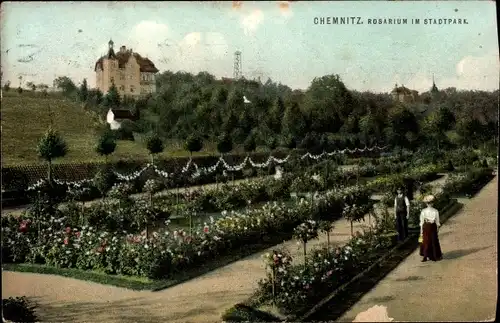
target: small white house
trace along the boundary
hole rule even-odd
[[[122,120],[130,120],[134,121],[137,120],[137,116],[133,114],[130,110],[122,109],[109,109],[106,119],[107,123],[110,124],[110,129],[115,130],[120,129],[121,125]]]

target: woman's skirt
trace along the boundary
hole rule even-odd
[[[442,253],[439,241],[436,223],[424,222],[422,230],[422,234],[423,240],[420,247],[420,255],[428,259],[433,261],[437,261],[442,259]]]

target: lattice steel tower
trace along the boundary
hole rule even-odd
[[[235,55],[234,63],[233,78],[236,80],[240,79],[242,76],[242,69],[241,52],[236,50]]]

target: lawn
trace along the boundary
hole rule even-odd
[[[66,156],[53,162],[58,163],[77,163],[99,161],[104,161],[95,151],[94,147],[97,140],[96,129],[101,123],[98,116],[84,110],[80,104],[56,95],[42,96],[36,96],[31,93],[6,92],[3,96],[2,102],[2,151],[3,167],[7,166],[35,164],[43,163],[37,156],[36,145],[50,125],[50,113],[52,116],[53,126],[64,138],[68,145],[69,150]],[[115,161],[128,159],[149,161],[148,152],[141,139],[138,135],[136,141],[119,141],[115,152],[110,156],[109,161]],[[171,140],[166,143],[166,150],[158,158],[188,156],[188,152],[184,150],[182,142]],[[215,144],[206,143],[203,150],[193,155],[213,155],[215,151]]]

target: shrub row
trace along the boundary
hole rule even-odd
[[[145,165],[143,161],[122,161],[112,164],[91,163],[77,164],[59,164],[53,165],[54,178],[63,181],[79,181],[92,178],[92,182],[83,184],[88,190],[82,199],[87,201],[101,197],[113,184],[123,182],[116,176],[114,172],[125,175],[130,175],[142,169]],[[224,169],[221,165],[215,172],[192,178],[194,167],[183,174],[180,170],[186,165],[189,158],[175,158],[157,161],[156,166],[161,169],[177,175],[167,179],[157,174],[153,168],[149,168],[133,180],[126,180],[133,185],[134,193],[141,192],[147,179],[155,179],[163,182],[165,187],[183,187],[195,185],[202,185],[219,181],[227,181],[229,177],[221,176]],[[47,172],[47,167],[43,165],[22,166],[2,168],[2,189],[4,189],[2,203],[3,207],[18,205],[29,202],[29,198],[35,196],[37,192],[26,193],[26,188],[44,178]],[[274,166],[273,162],[266,168],[248,167],[237,171],[229,172],[231,179],[237,179],[274,174]],[[300,158],[296,149],[292,154],[288,162],[284,165],[285,171],[295,172],[311,166],[315,161]],[[192,159],[200,168],[215,165],[220,156],[197,156]],[[68,185],[52,183],[51,189],[57,191],[54,195],[61,201],[66,197],[64,192],[68,190]],[[225,155],[226,162],[231,165],[240,164],[247,155]],[[270,156],[266,153],[252,153],[251,158],[256,162],[264,162]],[[328,158],[337,164],[341,164],[346,160],[344,155],[336,155]],[[277,158],[284,158],[287,154],[283,151],[276,151],[272,154]],[[95,181],[102,182],[99,186]],[[41,187],[36,191],[45,189]]]
[[[29,165],[2,167],[2,175],[3,181],[2,185],[4,190],[25,190],[28,186],[32,185],[42,179],[46,178],[47,172],[47,165]],[[63,181],[78,181],[93,178],[99,171],[103,167],[104,163],[82,163],[78,164],[54,164],[52,170],[54,178]],[[131,174],[145,167],[148,161],[140,160],[123,160],[109,164],[114,171],[124,175]],[[156,160],[155,164],[158,168],[168,172],[180,173],[181,169],[186,165],[190,157],[180,157]],[[199,167],[208,167],[216,164],[220,156],[214,155],[208,156],[193,156],[192,159]],[[224,158],[230,165],[241,163],[246,156],[242,154],[227,154]],[[250,155],[255,162],[268,160],[269,154],[265,153],[257,152]],[[283,152],[275,152],[275,158],[283,158],[287,155]]]
[[[421,182],[425,182],[433,180],[437,178],[438,171],[441,170],[439,166],[432,164],[426,165],[412,168],[402,173],[377,178],[369,183],[369,188],[375,191],[382,192],[388,192],[392,193],[396,191],[396,189],[405,186],[412,185],[412,189],[414,188],[414,184]],[[407,187],[408,190],[411,187]]]
[[[63,211],[50,206],[50,203],[43,203],[43,197],[32,204],[28,210],[29,213],[42,218],[52,215],[58,218],[65,216],[67,224],[72,227],[85,225],[98,227],[110,231],[125,230],[130,233],[136,233],[143,230],[154,221],[168,219],[173,213],[185,215],[203,212],[207,213],[242,208],[247,205],[268,201],[288,200],[292,192],[310,192],[323,191],[340,186],[356,176],[372,176],[379,175],[403,168],[404,164],[385,167],[378,167],[380,174],[374,166],[364,166],[355,171],[341,171],[335,170],[321,175],[327,180],[316,180],[305,174],[297,175],[285,173],[279,181],[272,178],[262,178],[232,186],[228,185],[221,185],[216,188],[203,188],[189,191],[173,192],[148,199],[130,199],[131,188],[125,184],[115,185],[107,196],[117,198],[117,202],[112,203],[106,200],[84,208],[75,201],[68,203]],[[321,167],[319,171],[325,171]]]

